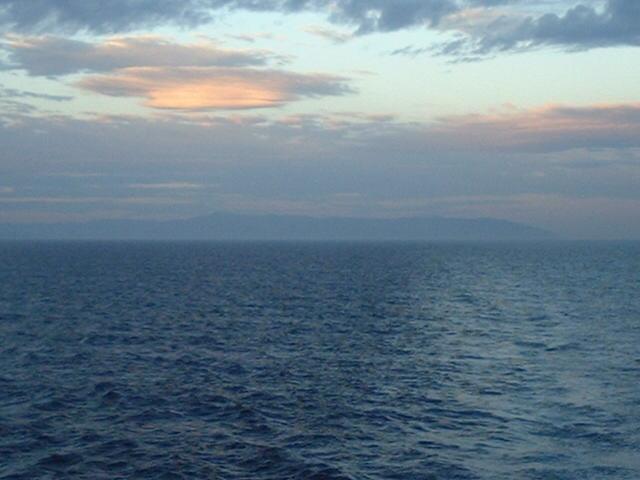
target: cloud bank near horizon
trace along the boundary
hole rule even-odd
[[[444,117],[426,124],[396,122],[392,119],[341,115],[303,115],[275,119],[259,116],[190,115],[178,118],[113,117],[86,119],[25,117],[0,121],[0,141],[11,154],[5,158],[4,170],[11,186],[1,202],[14,213],[28,207],[39,211],[61,205],[77,209],[106,205],[116,206],[131,215],[143,205],[151,215],[156,207],[168,217],[218,210],[314,214],[407,215],[497,216],[535,224],[566,233],[571,222],[558,214],[573,208],[575,231],[596,232],[587,230],[589,215],[598,210],[623,225],[639,225],[637,180],[640,173],[640,105],[599,105],[581,108],[553,105],[535,109],[504,108],[501,112]],[[42,197],[34,197],[24,183],[35,172],[58,178]],[[146,200],[131,201],[130,189],[144,190]],[[69,185],[73,185],[78,197],[69,197]],[[83,205],[82,198],[92,199]]]

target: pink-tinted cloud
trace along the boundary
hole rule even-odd
[[[110,96],[137,97],[145,99],[145,105],[153,108],[183,110],[231,109],[245,109],[275,107],[304,97],[308,97],[345,94],[351,91],[344,78],[319,74],[301,74],[277,70],[204,67],[182,67],[176,68],[141,67],[121,69],[109,75],[91,76],[81,80],[78,84],[81,88]]]
[[[96,43],[53,37],[31,37],[9,36],[6,42],[13,68],[26,70],[31,75],[59,76],[82,73],[88,74],[75,84],[86,90],[111,96],[143,98],[146,106],[159,109],[186,110],[244,109],[274,107],[306,97],[340,95],[352,92],[346,78],[328,75],[295,73],[280,69],[267,68],[268,63],[274,61],[281,62],[283,58],[261,50],[225,49],[207,40],[197,43],[180,44],[158,36],[115,37]]]
[[[557,105],[549,105],[532,109],[520,109],[509,107],[496,113],[453,116],[441,118],[438,124],[429,130],[431,135],[435,135],[458,148],[511,151],[560,151],[575,148],[620,148],[640,146],[640,104],[604,104],[600,105],[580,107]],[[452,136],[459,137],[456,142],[452,142]]]

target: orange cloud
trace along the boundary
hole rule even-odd
[[[198,81],[187,84],[178,84],[164,85],[150,90],[147,105],[154,108],[171,109],[237,109],[270,107],[283,103],[285,97],[282,92],[268,89],[261,86],[239,81],[231,78],[223,78],[213,81]]]
[[[350,91],[343,78],[317,74],[299,74],[275,70],[267,70],[207,67],[184,67],[178,68],[143,67],[122,69],[108,75],[90,76],[77,83],[81,88],[106,95],[145,98],[145,106],[161,109],[191,110],[234,109],[248,109],[274,107],[302,97],[332,95],[340,95]]]

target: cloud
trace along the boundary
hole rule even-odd
[[[344,43],[349,40],[353,38],[353,35],[350,33],[343,32],[319,26],[310,26],[303,29],[306,33],[328,40],[334,43]]]
[[[182,115],[178,112],[150,117],[75,118],[68,116],[15,116],[12,124],[0,124],[0,143],[3,147],[3,182],[24,193],[0,208],[17,216],[46,208],[56,212],[102,212],[126,207],[126,216],[165,215],[188,215],[243,206],[271,211],[285,209],[332,214],[384,215],[395,216],[420,213],[500,216],[532,222],[554,228],[570,223],[582,206],[562,199],[593,199],[590,210],[599,212],[596,219],[585,212],[567,231],[593,228],[594,232],[609,220],[620,228],[637,224],[638,209],[615,213],[618,206],[640,203],[640,105],[548,106],[532,109],[504,108],[482,114],[446,117],[431,123],[404,123],[388,117],[354,117],[350,115],[262,116],[237,112],[231,115],[201,113]],[[130,185],[170,184],[183,182],[217,186],[212,189],[129,189]],[[101,172],[89,182],[49,176],[55,172]],[[168,199],[166,205],[151,206],[156,197]],[[116,198],[154,198],[120,203]],[[558,198],[557,203],[536,202],[541,198]],[[567,205],[561,215],[555,211],[553,205]],[[171,203],[181,198],[192,204]]]
[[[0,197],[0,203],[15,204],[82,204],[80,205],[93,204],[138,205],[165,205],[188,204],[193,202],[187,199],[170,197],[89,197],[39,196],[33,197],[23,196],[21,197]]]
[[[46,94],[12,88],[4,88],[0,85],[0,108],[5,114],[14,113],[18,115],[32,113],[38,109],[27,101],[33,99],[40,100],[45,100],[55,102],[65,102],[73,100],[73,96]]]
[[[13,171],[38,171],[44,174],[81,171],[136,174],[138,178],[146,177],[157,168],[166,175],[153,183],[168,184],[176,182],[175,178],[197,178],[200,184],[218,183],[216,177],[201,177],[198,169],[188,171],[187,166],[200,165],[203,169],[232,164],[258,166],[269,162],[287,165],[286,169],[313,164],[319,167],[307,177],[284,182],[282,189],[304,188],[309,188],[309,179],[335,184],[343,191],[355,191],[348,182],[355,177],[340,174],[347,165],[362,164],[362,181],[378,169],[393,177],[407,175],[397,184],[406,186],[416,178],[414,169],[461,169],[458,173],[488,169],[506,159],[541,159],[544,165],[555,168],[564,163],[594,161],[614,162],[621,170],[639,166],[637,151],[640,147],[640,104],[577,106],[550,105],[532,109],[505,107],[494,112],[444,117],[429,123],[404,123],[387,116],[321,115],[304,115],[271,117],[238,113],[232,115],[171,112],[158,118],[120,117],[76,119],[60,116],[50,118],[9,115],[12,121],[3,124],[0,112],[0,142],[3,146],[3,170],[8,175]],[[437,189],[448,188],[455,177],[448,177]],[[5,176],[7,182],[15,186],[10,176]],[[540,169],[532,166],[527,175]],[[392,182],[380,186],[387,188],[394,186]],[[465,181],[471,178],[465,173]]]
[[[421,55],[425,53],[429,53],[433,51],[433,47],[419,47],[408,45],[407,46],[392,50],[390,54],[394,56],[408,56],[413,57]]]
[[[460,33],[460,37],[440,45],[436,50],[444,54],[475,58],[479,55],[502,51],[516,51],[548,45],[558,45],[570,50],[623,45],[640,46],[640,4],[635,0],[608,0],[603,8],[597,8],[592,0],[585,0],[564,12],[530,13],[524,12],[539,12],[545,8],[561,8],[566,2],[499,0],[263,0],[187,0],[179,2],[172,0],[111,0],[107,2],[100,0],[3,0],[0,4],[0,25],[9,31],[45,33],[58,32],[71,33],[81,31],[111,34],[170,24],[192,26],[210,23],[221,13],[238,10],[290,13],[303,12],[314,12],[327,15],[328,20],[335,24],[352,26],[356,35],[378,32],[389,32],[422,26]],[[405,51],[412,55],[426,48],[418,46],[408,46]],[[329,28],[316,33],[337,39],[343,36],[334,36]]]
[[[468,115],[444,116],[433,122],[402,123],[387,115],[367,116],[350,113],[327,115],[303,115],[268,118],[255,114],[213,115],[205,112],[183,115],[178,111],[162,116],[164,120],[135,117],[97,117],[85,120],[62,117],[41,118],[0,112],[0,142],[3,146],[3,165],[29,166],[25,158],[42,156],[39,152],[47,152],[48,159],[63,159],[76,150],[75,145],[83,145],[88,155],[100,162],[121,158],[126,165],[138,163],[140,154],[153,161],[180,164],[190,158],[221,159],[241,158],[250,161],[266,154],[273,158],[305,160],[309,158],[334,159],[363,158],[389,165],[390,159],[417,162],[457,155],[473,158],[477,155],[543,155],[584,149],[588,158],[594,151],[611,149],[620,152],[640,148],[640,104],[602,104],[589,106],[549,105],[526,109],[506,105],[494,111]],[[106,173],[79,155],[77,166],[69,164],[50,173],[84,171]],[[191,83],[211,79],[211,71],[187,73],[175,80],[176,84]],[[114,94],[147,95],[146,85],[128,85],[125,81]],[[294,87],[286,84],[285,96]],[[170,183],[175,180],[164,180],[157,183]],[[74,135],[83,141],[73,142]],[[173,88],[172,80],[165,88]]]
[[[61,95],[57,95],[38,93],[30,91],[21,90],[10,88],[0,88],[0,98],[8,98],[12,99],[19,98],[25,98],[42,99],[57,102],[65,102],[73,100],[72,96]]]
[[[203,185],[198,183],[186,182],[168,182],[164,183],[139,183],[129,184],[129,188],[133,189],[152,190],[186,190],[199,189],[203,187]]]
[[[55,173],[51,173],[47,176],[54,177],[58,177],[74,179],[81,179],[98,178],[104,176],[104,175],[100,173],[86,172],[57,172]]]
[[[249,43],[254,43],[260,40],[273,40],[279,38],[268,32],[257,32],[255,33],[233,34],[228,34],[227,36],[232,39],[241,41]],[[282,40],[282,38],[279,39]]]
[[[245,109],[275,107],[301,98],[334,95],[341,95],[352,92],[344,78],[319,74],[301,74],[277,70],[257,69],[190,67],[169,68],[153,67],[124,68],[110,75],[90,76],[77,83],[79,87],[101,94],[115,96],[145,98],[145,106],[161,109],[192,110],[223,109]]]
[[[376,32],[389,32],[422,25],[436,26],[443,17],[458,10],[458,6],[454,0],[347,0],[334,3],[334,8],[330,18],[336,22],[355,25],[357,28],[356,33],[361,34]]]
[[[107,72],[125,68],[142,66],[157,67],[191,66],[204,67],[230,67],[261,66],[276,57],[268,52],[260,50],[241,50],[225,49],[206,41],[189,44],[179,44],[158,36],[112,37],[101,43],[93,43],[84,41],[51,36],[37,37],[25,37],[12,35],[6,38],[5,47],[14,68],[24,69],[32,76],[55,76],[86,72]]]
[[[0,194],[10,194],[14,192],[16,190],[12,187],[6,186],[0,186]]]
[[[89,74],[74,84],[84,89],[109,96],[145,98],[145,105],[153,108],[182,110],[239,109],[274,107],[305,97],[340,95],[353,92],[346,78],[320,74],[302,74],[264,67],[268,61],[281,58],[261,50],[245,50],[223,49],[213,43],[179,44],[157,36],[115,37],[97,43],[53,37],[28,37],[10,36],[6,42],[14,68],[24,69],[31,75],[57,76],[81,73]]]
[[[455,0],[339,0],[217,0],[140,0],[133,2],[129,0],[46,0],[4,0],[0,5],[0,24],[15,31],[28,32],[44,32],[59,31],[74,32],[86,30],[98,33],[113,33],[168,24],[193,26],[212,22],[215,11],[230,10],[274,11],[285,13],[312,11],[323,13],[329,12],[329,19],[337,23],[354,25],[359,33],[367,33],[375,31],[392,31],[419,25],[436,25],[443,16],[459,9]]]
[[[480,21],[464,24],[451,22],[448,26],[465,34],[467,38],[460,38],[441,44],[437,49],[441,54],[475,56],[508,51],[514,52],[523,51],[545,46],[558,46],[570,51],[576,51],[602,47],[627,46],[640,46],[640,3],[636,0],[608,0],[601,10],[584,2],[566,10],[564,14],[548,13],[537,16],[524,16],[516,14],[505,14],[488,21],[491,17],[484,16]]]
[[[493,114],[465,115],[443,117],[433,131],[439,133],[442,139],[463,134],[462,143],[452,142],[462,148],[503,151],[553,151],[558,152],[578,148],[614,148],[619,149],[640,147],[640,104],[606,104],[582,107],[551,105],[525,110],[509,107]]]
[[[211,13],[209,7],[218,8],[232,2],[190,0],[179,2],[172,0],[110,0],[106,3],[102,0],[31,0],[27,3],[23,0],[3,0],[0,4],[0,23],[7,27],[16,31],[32,31],[36,32],[59,31],[76,31],[87,30],[99,33],[111,33],[169,23],[184,25],[196,25],[211,21]]]

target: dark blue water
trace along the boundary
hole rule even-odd
[[[640,244],[573,243],[532,245],[326,244],[0,243],[0,479],[181,479],[640,479]]]

